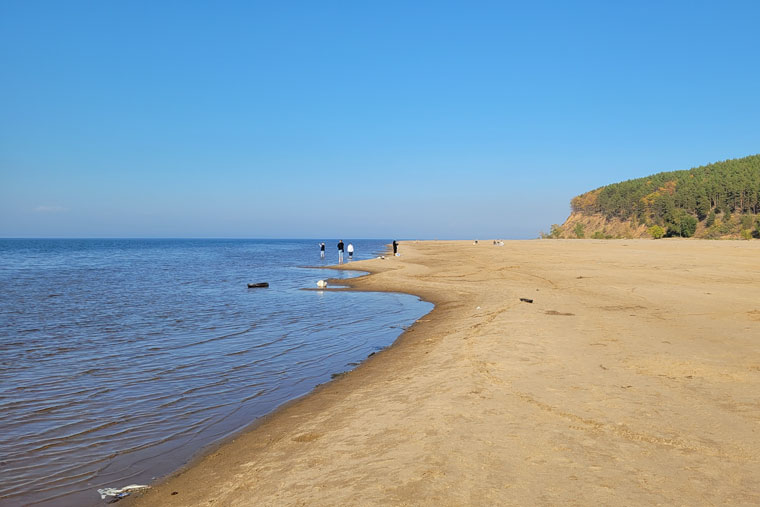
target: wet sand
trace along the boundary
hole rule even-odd
[[[354,370],[273,414],[141,497],[129,499],[130,505],[325,505],[760,505],[760,241],[625,240],[611,241],[508,241],[503,248],[483,242],[402,242],[399,257],[350,263],[348,267],[374,273],[351,281],[354,289],[407,292],[435,303],[435,309],[402,335],[394,346],[370,358]]]

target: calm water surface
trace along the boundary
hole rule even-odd
[[[337,262],[336,240],[327,241],[327,260],[321,261],[315,240],[0,240],[0,505],[100,505],[97,488],[148,482],[177,468],[205,446],[237,430],[286,401],[303,394],[394,341],[403,329],[433,307],[407,294],[336,293],[299,290],[327,277],[346,278],[355,274],[303,268]],[[385,250],[386,240],[355,240],[356,258],[370,258]],[[270,289],[246,289],[247,282],[269,281]]]

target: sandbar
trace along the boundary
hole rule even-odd
[[[371,273],[349,281],[350,289],[412,293],[436,305],[433,311],[416,322],[392,346],[305,397],[282,408],[129,503],[140,505],[308,506],[375,505],[760,505],[760,241],[648,240],[508,240],[502,248],[489,241],[405,241],[400,244],[401,256],[353,262],[344,267]]]

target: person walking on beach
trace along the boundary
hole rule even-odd
[[[396,254],[397,256],[398,244],[398,243],[395,239],[392,244],[393,250],[394,257]]]
[[[339,261],[339,265],[343,263],[344,245],[344,244],[341,238],[338,243],[337,245]]]
[[[347,247],[348,256],[348,260],[351,262],[354,251],[354,247],[352,243],[349,243]]]
[[[320,245],[320,256],[323,260],[325,257],[325,244],[323,241]]]

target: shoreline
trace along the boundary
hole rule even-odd
[[[363,265],[381,259],[377,258],[352,260],[339,264],[320,266],[301,266],[305,268],[319,270],[352,271],[363,274],[347,278],[325,278],[332,287],[325,288],[306,287],[299,289],[307,291],[342,292],[374,292],[394,294],[403,294],[417,297],[422,301],[433,304],[433,308],[401,332],[391,344],[380,350],[372,353],[351,369],[336,374],[331,380],[315,386],[311,391],[283,403],[270,412],[258,417],[250,423],[222,438],[203,447],[187,462],[169,474],[156,480],[148,490],[139,490],[129,496],[122,498],[119,502],[125,505],[151,505],[153,501],[151,497],[156,489],[170,489],[176,479],[200,465],[211,456],[232,445],[240,438],[257,431],[263,426],[269,424],[277,424],[277,419],[285,416],[288,410],[313,409],[299,406],[327,388],[345,380],[346,376],[356,371],[371,361],[379,361],[381,356],[397,345],[408,332],[421,321],[435,312],[436,304],[416,294],[387,288],[377,289],[368,289],[357,286],[358,279],[366,279],[384,270]],[[166,503],[164,499],[156,502],[162,505]],[[391,254],[386,253],[386,259],[393,258]],[[184,505],[188,500],[182,500],[178,505]],[[358,263],[364,264],[359,268],[353,268]],[[390,245],[386,250],[390,253]]]
[[[353,290],[412,294],[436,305],[387,347],[345,374],[278,408],[138,497],[125,499],[138,505],[227,505],[444,504],[657,503],[753,503],[760,500],[760,489],[751,480],[760,465],[754,428],[760,420],[755,394],[760,386],[760,353],[748,336],[760,329],[760,272],[754,269],[760,250],[755,243],[724,243],[692,241],[531,241],[507,242],[504,248],[464,241],[402,242],[402,257],[356,261],[336,269],[368,271],[368,275],[338,281]],[[520,303],[519,297],[535,298],[535,304]]]
[[[307,264],[322,266],[337,259],[318,259],[312,240],[290,240],[282,242],[160,240],[160,246],[131,240],[81,242],[65,240],[47,240],[36,246],[27,242],[6,244],[9,273],[16,273],[5,294],[8,304],[8,336],[18,336],[2,356],[12,367],[6,372],[12,386],[5,403],[8,434],[2,446],[8,457],[0,502],[94,505],[96,488],[123,486],[125,481],[149,485],[195,459],[203,449],[236,432],[288,400],[307,394],[318,384],[330,381],[331,374],[355,367],[371,353],[385,347],[432,306],[412,296],[397,294],[313,294],[298,289],[315,285],[317,278],[353,278],[367,272],[333,270],[326,273],[298,267]],[[388,240],[357,240],[359,259],[370,259],[387,251]],[[246,283],[270,281],[274,290],[247,290]],[[89,277],[92,264],[101,266],[97,276]],[[120,280],[113,288],[102,280]],[[125,268],[123,255],[132,259]]]
[[[433,308],[400,333],[398,337],[388,346],[368,356],[352,369],[340,373],[329,381],[315,386],[310,392],[283,403],[274,410],[256,419],[249,424],[215,442],[204,447],[189,461],[167,476],[160,478],[147,490],[137,492],[119,501],[127,505],[153,505],[154,500],[159,505],[166,505],[166,498],[153,500],[154,495],[166,496],[165,491],[176,489],[175,483],[188,472],[204,465],[205,461],[232,445],[240,438],[247,437],[267,425],[278,424],[280,418],[290,417],[289,410],[314,410],[316,407],[304,406],[312,398],[327,390],[347,381],[347,376],[355,372],[371,362],[378,361],[390,350],[399,345],[404,338],[413,328],[433,314],[436,309],[436,303],[418,294],[387,288],[379,288],[369,289],[361,287],[362,280],[366,281],[369,277],[386,270],[365,264],[383,260],[375,257],[374,259],[355,260],[341,264],[321,266],[304,266],[305,268],[326,270],[353,271],[365,274],[348,278],[327,278],[328,284],[338,286],[325,289],[308,287],[300,290],[313,291],[350,292],[375,292],[404,294],[417,297],[421,300],[433,304]],[[187,505],[188,499],[180,500],[177,505]],[[397,258],[386,254],[385,260]],[[317,402],[318,409],[323,410],[322,403]],[[359,268],[353,268],[358,263],[363,265]]]

